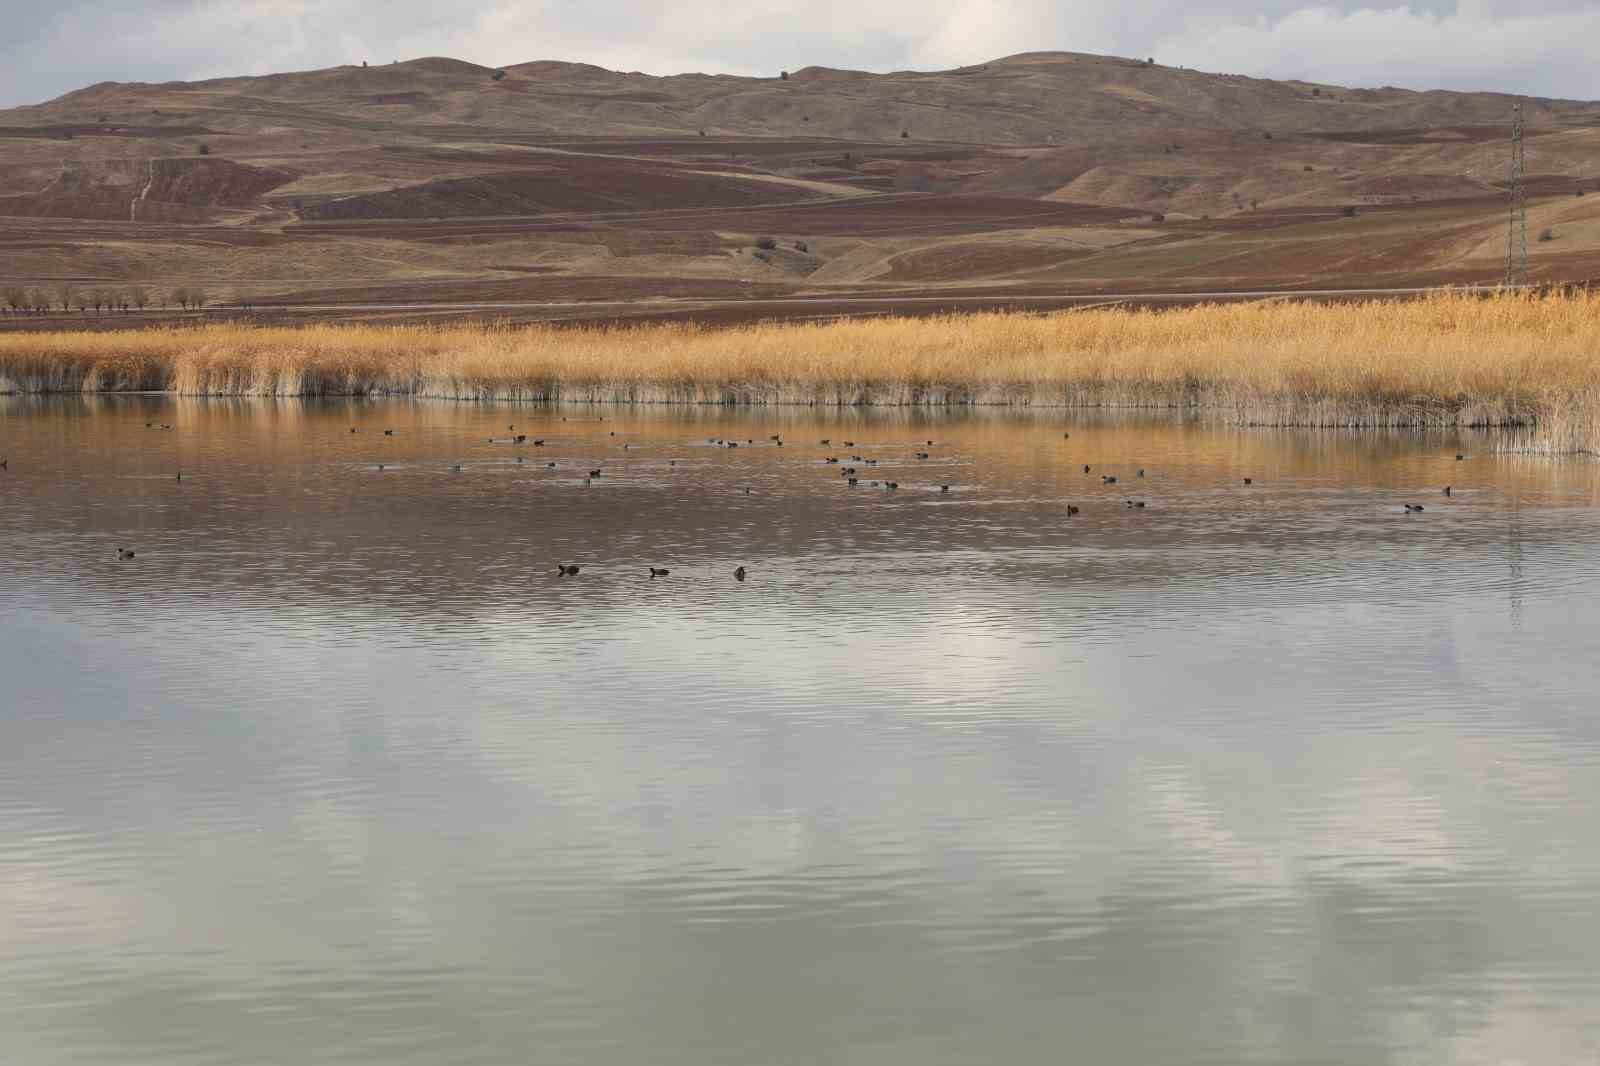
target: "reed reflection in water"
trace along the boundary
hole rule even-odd
[[[20,1062],[912,1063],[1579,1062],[1600,1054],[1600,783],[1596,467],[1487,457],[1487,439],[1455,435],[1218,432],[1148,415],[762,411],[73,398],[0,400],[0,676],[0,1051]]]

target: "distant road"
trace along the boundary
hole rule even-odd
[[[810,320],[826,318],[937,314],[943,312],[1006,309],[1039,313],[1107,305],[1142,306],[1277,299],[1408,298],[1439,290],[1435,285],[1397,288],[1253,289],[1206,291],[1130,292],[1056,294],[1033,292],[819,295],[745,299],[685,298],[620,301],[453,301],[267,304],[242,312],[232,307],[213,307],[202,312],[148,311],[125,314],[25,316],[0,319],[0,328],[39,330],[69,328],[111,329],[136,327],[157,322],[189,322],[241,315],[260,322],[281,319],[308,321],[395,320],[485,316],[531,322],[596,322],[701,321],[717,325],[764,320]],[[1498,286],[1454,286],[1455,291],[1491,292]]]

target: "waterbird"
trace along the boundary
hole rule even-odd
[[[1137,478],[1144,478],[1146,473],[1145,469],[1141,468],[1137,470]]]
[[[886,484],[886,488],[891,490],[898,489],[898,482],[894,481],[887,481]]]
[[[181,471],[176,473],[175,480],[180,481],[182,480],[182,475]]]
[[[746,580],[747,572],[745,567],[741,565],[742,566],[737,567],[733,573],[734,578],[739,581],[743,581]]]
[[[649,569],[651,578],[654,579],[658,577],[665,577],[670,574],[670,570],[663,568],[650,567]]]
[[[727,445],[728,448],[733,449],[737,448],[739,446],[737,442],[733,442],[729,441]]]
[[[8,459],[0,459],[0,470],[8,470]]]
[[[1127,507],[1132,508],[1144,508],[1147,504],[1143,501],[1126,500]]]
[[[744,494],[748,495],[751,494],[751,488],[747,486],[744,489]]]
[[[781,441],[781,435],[770,435],[769,440],[776,442]]]
[[[1446,486],[1443,490],[1443,494],[1447,496],[1452,496],[1452,486]],[[0,463],[0,467],[4,465],[3,463]]]
[[[825,464],[837,464],[840,460],[836,457],[826,457],[824,460]]]
[[[381,463],[376,466],[376,470],[382,471],[385,469],[385,465]]]
[[[515,443],[525,443],[528,439],[527,434],[518,434],[514,439]]]
[[[1110,475],[1102,475],[1102,482],[1105,484],[1113,484],[1117,482],[1117,477]]]
[[[934,441],[930,439],[925,442],[927,446],[934,446]]]
[[[1455,456],[1455,461],[1462,461],[1465,459],[1465,455],[1458,452]]]
[[[1417,504],[1410,504],[1408,503],[1404,505],[1406,512],[1410,513],[1423,512],[1425,509],[1423,505]]]
[[[1091,471],[1090,465],[1086,464],[1083,467],[1083,472],[1088,475]]]
[[[451,470],[455,472],[459,472],[462,470],[462,466],[460,463],[452,464]]]
[[[926,460],[930,457],[930,453],[924,452],[915,453],[917,459],[922,460]]]
[[[856,442],[852,441],[844,441],[844,447],[851,448],[855,447]]]
[[[1250,485],[1253,483],[1252,478],[1246,477],[1242,479],[1244,485]]]
[[[136,554],[134,550],[126,548],[122,548],[118,547],[118,557],[121,559],[130,559],[134,558]]]
[[[1069,517],[1080,513],[1080,510],[1078,506],[1069,504],[1067,507],[1067,513]]]
[[[588,476],[591,478],[600,478],[603,472],[599,469],[596,469],[589,471]]]
[[[943,484],[940,488],[941,493],[948,493],[950,490],[950,486],[947,484]]]
[[[356,427],[350,427],[350,434],[356,434],[358,431]],[[149,422],[145,425],[149,428]]]
[[[831,443],[831,439],[821,439],[819,442],[820,445],[825,446],[829,446]]]
[[[559,576],[563,577],[568,576],[574,576],[578,575],[581,569],[579,565],[573,564],[558,564],[557,571]]]
[[[1063,439],[1070,439],[1070,433],[1064,433],[1063,435]]]
[[[610,436],[614,437],[616,436],[616,432],[614,431],[610,431]]]
[[[542,447],[545,443],[544,439],[535,439],[533,442],[534,446],[538,447]]]
[[[852,487],[857,486],[859,479],[852,476],[847,479],[847,484]]]
[[[546,468],[554,469],[558,465],[554,462],[546,462]]]
[[[390,437],[394,436],[395,431],[392,429],[385,429],[384,434],[386,437]]]

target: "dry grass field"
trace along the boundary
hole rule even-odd
[[[1104,307],[1045,317],[1014,314],[710,328],[701,326],[436,328],[316,325],[290,329],[229,324],[132,332],[31,333],[0,336],[0,391],[172,390],[185,395],[409,395],[465,399],[723,403],[1124,405],[1183,407],[1231,424],[1283,426],[1515,426],[1506,447],[1559,454],[1600,452],[1600,296],[1578,293],[1481,296],[1445,293],[1407,302],[1263,302],[1188,307],[1156,312]]]

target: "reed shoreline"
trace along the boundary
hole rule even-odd
[[[985,313],[937,318],[770,324],[724,328],[677,325],[584,327],[256,326],[228,323],[122,332],[0,334],[0,392],[165,392],[196,396],[408,396],[460,400],[610,403],[1109,407],[1185,408],[1217,423],[1247,426],[1511,428],[1505,448],[1551,454],[1600,453],[1600,295],[1578,292],[1477,295],[1443,292],[1410,302],[1216,304],[1153,311],[1100,307],[1049,316]]]

